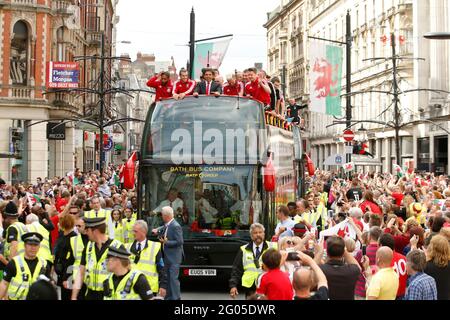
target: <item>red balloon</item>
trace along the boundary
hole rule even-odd
[[[315,169],[314,164],[310,157],[307,154],[306,156],[307,162],[307,166],[308,172],[310,176],[314,176],[315,174]]]
[[[136,152],[134,152],[125,165],[123,172],[124,180],[124,188],[127,189],[133,189],[135,185],[135,162],[137,158]]]
[[[264,174],[264,187],[267,192],[274,192],[275,190],[275,170],[273,165],[272,158],[270,157],[265,167]]]

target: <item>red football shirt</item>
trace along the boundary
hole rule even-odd
[[[242,83],[240,82],[238,83],[237,83],[233,86],[229,85],[231,84],[226,83],[223,88],[223,94],[229,96],[238,96],[242,89]]]
[[[394,251],[394,254],[391,266],[393,266],[395,271],[399,276],[399,286],[397,294],[397,297],[401,297],[405,295],[408,277],[406,269],[406,258],[405,256]]]
[[[156,96],[155,101],[159,101],[162,99],[167,99],[172,97],[173,85],[170,79],[165,85],[162,84],[160,80],[158,80],[158,76],[153,76],[155,77],[150,78],[147,83],[147,86],[155,89],[156,91]]]
[[[365,213],[366,207],[370,207],[372,213],[374,213],[383,216],[383,214],[380,207],[374,203],[369,201],[364,201],[360,206],[361,210]]]
[[[50,232],[51,236],[51,245],[53,251],[54,249],[59,236],[59,225],[58,227],[59,221],[59,215],[56,215],[50,218],[54,226],[54,229]]]
[[[249,95],[255,99],[263,103],[265,106],[270,105],[271,101],[271,97],[269,92],[268,94],[259,84],[258,80],[255,80],[255,81],[247,83],[245,87],[245,91],[246,95]]]
[[[400,193],[392,193],[392,197],[395,199],[396,203],[397,206],[401,206],[401,203],[404,197],[404,194]]]
[[[189,79],[187,82],[183,82],[180,80],[175,82],[173,86],[173,94],[178,94],[185,93],[186,96],[192,95],[196,85],[196,81],[192,80]]]
[[[293,300],[293,288],[289,278],[289,275],[279,269],[275,269],[267,272],[262,275],[259,287],[258,287],[256,292],[259,294],[263,294],[270,300]]]

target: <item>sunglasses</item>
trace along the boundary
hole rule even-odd
[[[76,225],[77,228],[82,228],[84,226],[80,225]]]
[[[69,212],[69,214],[73,215],[77,215],[79,213],[77,212]]]
[[[291,245],[297,245],[297,243],[293,241],[288,240],[286,243],[286,244]]]

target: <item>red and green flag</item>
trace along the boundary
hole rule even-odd
[[[342,116],[341,100],[343,49],[342,47],[327,44],[320,42],[312,42],[310,45],[310,59],[311,63],[310,70],[310,98],[311,102],[310,107],[311,111],[332,116]]]

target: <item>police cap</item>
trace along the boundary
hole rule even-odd
[[[9,201],[4,210],[5,217],[14,218],[19,218],[18,209],[16,205],[13,201]]]
[[[128,260],[131,254],[131,253],[122,245],[118,247],[110,246],[108,250],[107,257],[114,257],[122,259]]]
[[[21,239],[27,244],[40,244],[43,239],[43,236],[40,234],[36,232],[29,232],[22,235]]]
[[[104,217],[96,218],[85,218],[84,216],[83,220],[85,221],[85,228],[92,228],[100,226],[104,224],[106,224],[106,220]]]

